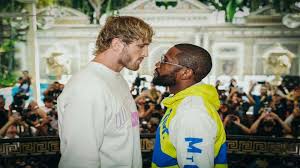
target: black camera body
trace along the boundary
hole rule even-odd
[[[147,111],[150,107],[150,104],[157,104],[149,98],[146,98],[145,105],[144,106]]]
[[[47,116],[51,117],[55,117],[53,118],[58,119],[58,116],[55,108],[52,108],[51,111],[48,112]]]
[[[24,107],[24,105],[25,101],[29,99],[29,96],[22,92],[19,92],[13,96],[13,101],[11,105],[11,109],[14,110],[15,110],[20,113],[23,113]]]
[[[264,85],[266,82],[264,81],[259,81],[256,83]]]
[[[141,85],[141,81],[146,81],[146,78],[145,77],[141,77],[137,76],[133,84],[135,86],[139,87]]]
[[[233,115],[231,116],[230,117],[231,122],[232,121],[236,121],[237,119],[237,117]]]

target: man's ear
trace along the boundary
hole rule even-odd
[[[111,43],[111,47],[114,51],[121,52],[123,50],[124,46],[123,41],[122,40],[118,38],[113,38],[115,39],[112,39]]]
[[[186,68],[183,69],[179,71],[179,73],[182,81],[183,80],[189,80],[194,78],[193,70]]]

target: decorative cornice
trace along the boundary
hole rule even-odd
[[[212,10],[207,6],[199,1],[193,0],[177,0],[178,4],[175,7],[166,9],[162,6],[161,8],[157,7],[154,0],[137,0],[137,1],[126,7],[118,11],[120,15],[127,15],[139,17],[149,23],[153,26],[168,27],[192,27],[196,26],[197,27],[207,25],[215,25],[218,21],[218,12]],[[103,21],[106,19],[102,18],[100,19]]]
[[[37,23],[39,28],[44,29],[48,29],[52,27],[54,27],[58,25],[68,25],[72,26],[81,25],[86,25],[90,24],[89,17],[83,13],[77,10],[70,8],[59,6],[49,6],[38,11],[37,14]]]
[[[137,0],[131,4],[119,10],[120,13],[126,13],[134,11],[136,12],[141,11],[151,11],[155,13],[156,12],[161,12],[165,11],[165,12],[184,11],[191,11],[206,12],[210,13],[214,11],[211,9],[206,5],[196,0],[177,0],[177,5],[174,7],[170,7],[169,5],[168,9],[163,8],[165,7],[160,7],[156,6],[156,1],[154,0]]]
[[[163,39],[194,36],[196,34],[206,34],[211,36],[220,37],[218,36],[224,37],[228,37],[232,38],[237,37],[247,38],[260,37],[276,37],[283,38],[281,37],[290,38],[300,38],[300,30],[278,27],[272,27],[268,28],[260,27],[244,27],[228,26],[218,27],[220,26],[200,27],[193,26],[187,27],[168,27],[170,28],[155,26],[155,38],[165,38]],[[96,38],[99,32],[99,27],[95,26],[85,27],[73,29],[68,29],[68,27],[62,27],[53,29],[43,30],[38,30],[38,38],[66,38],[70,37],[75,38]]]

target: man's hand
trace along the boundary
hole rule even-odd
[[[300,108],[299,107],[295,107],[293,110],[293,114],[295,118],[296,117],[300,116]]]
[[[20,119],[19,117],[15,115],[12,115],[8,117],[8,122],[9,124],[13,124],[21,120]]]
[[[280,117],[276,114],[273,112],[272,112],[268,114],[276,120],[280,120]]]
[[[233,122],[237,125],[241,124],[240,123],[240,118],[239,117],[234,115],[235,119],[236,118]]]

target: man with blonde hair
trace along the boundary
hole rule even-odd
[[[130,93],[128,84],[119,72],[125,67],[131,70],[137,70],[144,58],[148,56],[148,47],[152,40],[153,32],[152,28],[142,20],[138,18],[127,16],[118,16],[116,17],[109,17],[99,33],[96,43],[95,58],[82,70],[73,76],[65,87],[62,93],[58,99],[58,113],[61,156],[59,167],[86,168],[90,168],[103,167],[107,168],[130,167],[142,167],[140,144],[139,125],[138,114],[135,103]]]

